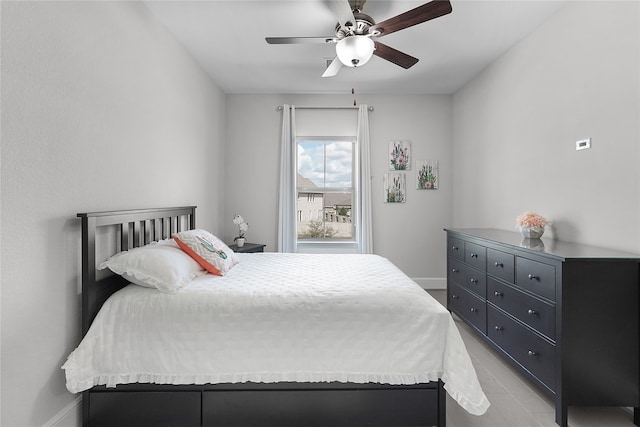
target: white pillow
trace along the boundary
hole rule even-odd
[[[98,269],[108,268],[112,271],[133,283],[141,286],[155,288],[162,292],[173,293],[190,283],[193,279],[206,273],[195,260],[181,250],[171,238],[159,242],[155,242],[145,246],[118,253],[106,261],[99,265]]]

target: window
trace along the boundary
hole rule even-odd
[[[355,213],[355,191],[357,184],[354,165],[356,150],[355,138],[336,137],[328,138],[310,138],[298,137],[297,142],[297,209],[298,213],[297,234],[298,242],[353,242],[355,238]]]

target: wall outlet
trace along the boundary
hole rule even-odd
[[[587,138],[589,139],[585,139],[577,141],[576,140],[575,146],[576,144],[576,150],[580,150],[587,149],[591,148],[591,138]]]

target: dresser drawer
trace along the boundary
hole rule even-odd
[[[486,248],[483,246],[468,242],[465,242],[464,259],[466,263],[484,272],[486,271]]]
[[[555,293],[556,289],[555,282],[555,266],[543,263],[520,257],[516,257],[516,285],[531,292],[554,301],[556,298]]]
[[[552,340],[555,340],[555,306],[542,301],[508,285],[491,278],[487,278],[487,300],[499,307],[529,326]]]
[[[487,273],[511,283],[514,283],[514,255],[488,248],[487,251]]]
[[[465,288],[474,293],[483,299],[486,299],[486,275],[485,273],[465,265],[463,270],[464,274],[464,278],[462,284]]]
[[[453,282],[448,282],[448,308],[462,318],[466,320],[470,323],[482,333],[486,335],[486,302],[480,299]]]
[[[460,284],[464,283],[465,277],[465,266],[463,262],[451,257],[448,260],[448,278],[455,281]]]
[[[448,236],[447,241],[448,246],[447,247],[447,252],[448,256],[455,258],[461,261],[464,261],[464,241],[460,239],[450,236]]]
[[[499,346],[535,377],[553,391],[555,390],[554,364],[555,360],[555,346],[492,306],[487,306],[487,326],[489,338]]]
[[[448,273],[448,278],[452,281],[472,292],[484,299],[486,298],[486,276],[484,272],[481,272],[463,263],[452,258],[449,258],[448,263],[449,270]]]

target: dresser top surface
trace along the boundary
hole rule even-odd
[[[538,254],[542,254],[563,260],[580,259],[601,260],[632,260],[640,262],[640,254],[615,250],[612,249],[580,244],[545,238],[537,239],[526,239],[520,233],[497,229],[485,228],[453,228],[444,230],[465,237],[482,239],[490,241],[499,245],[508,245],[524,251]]]

